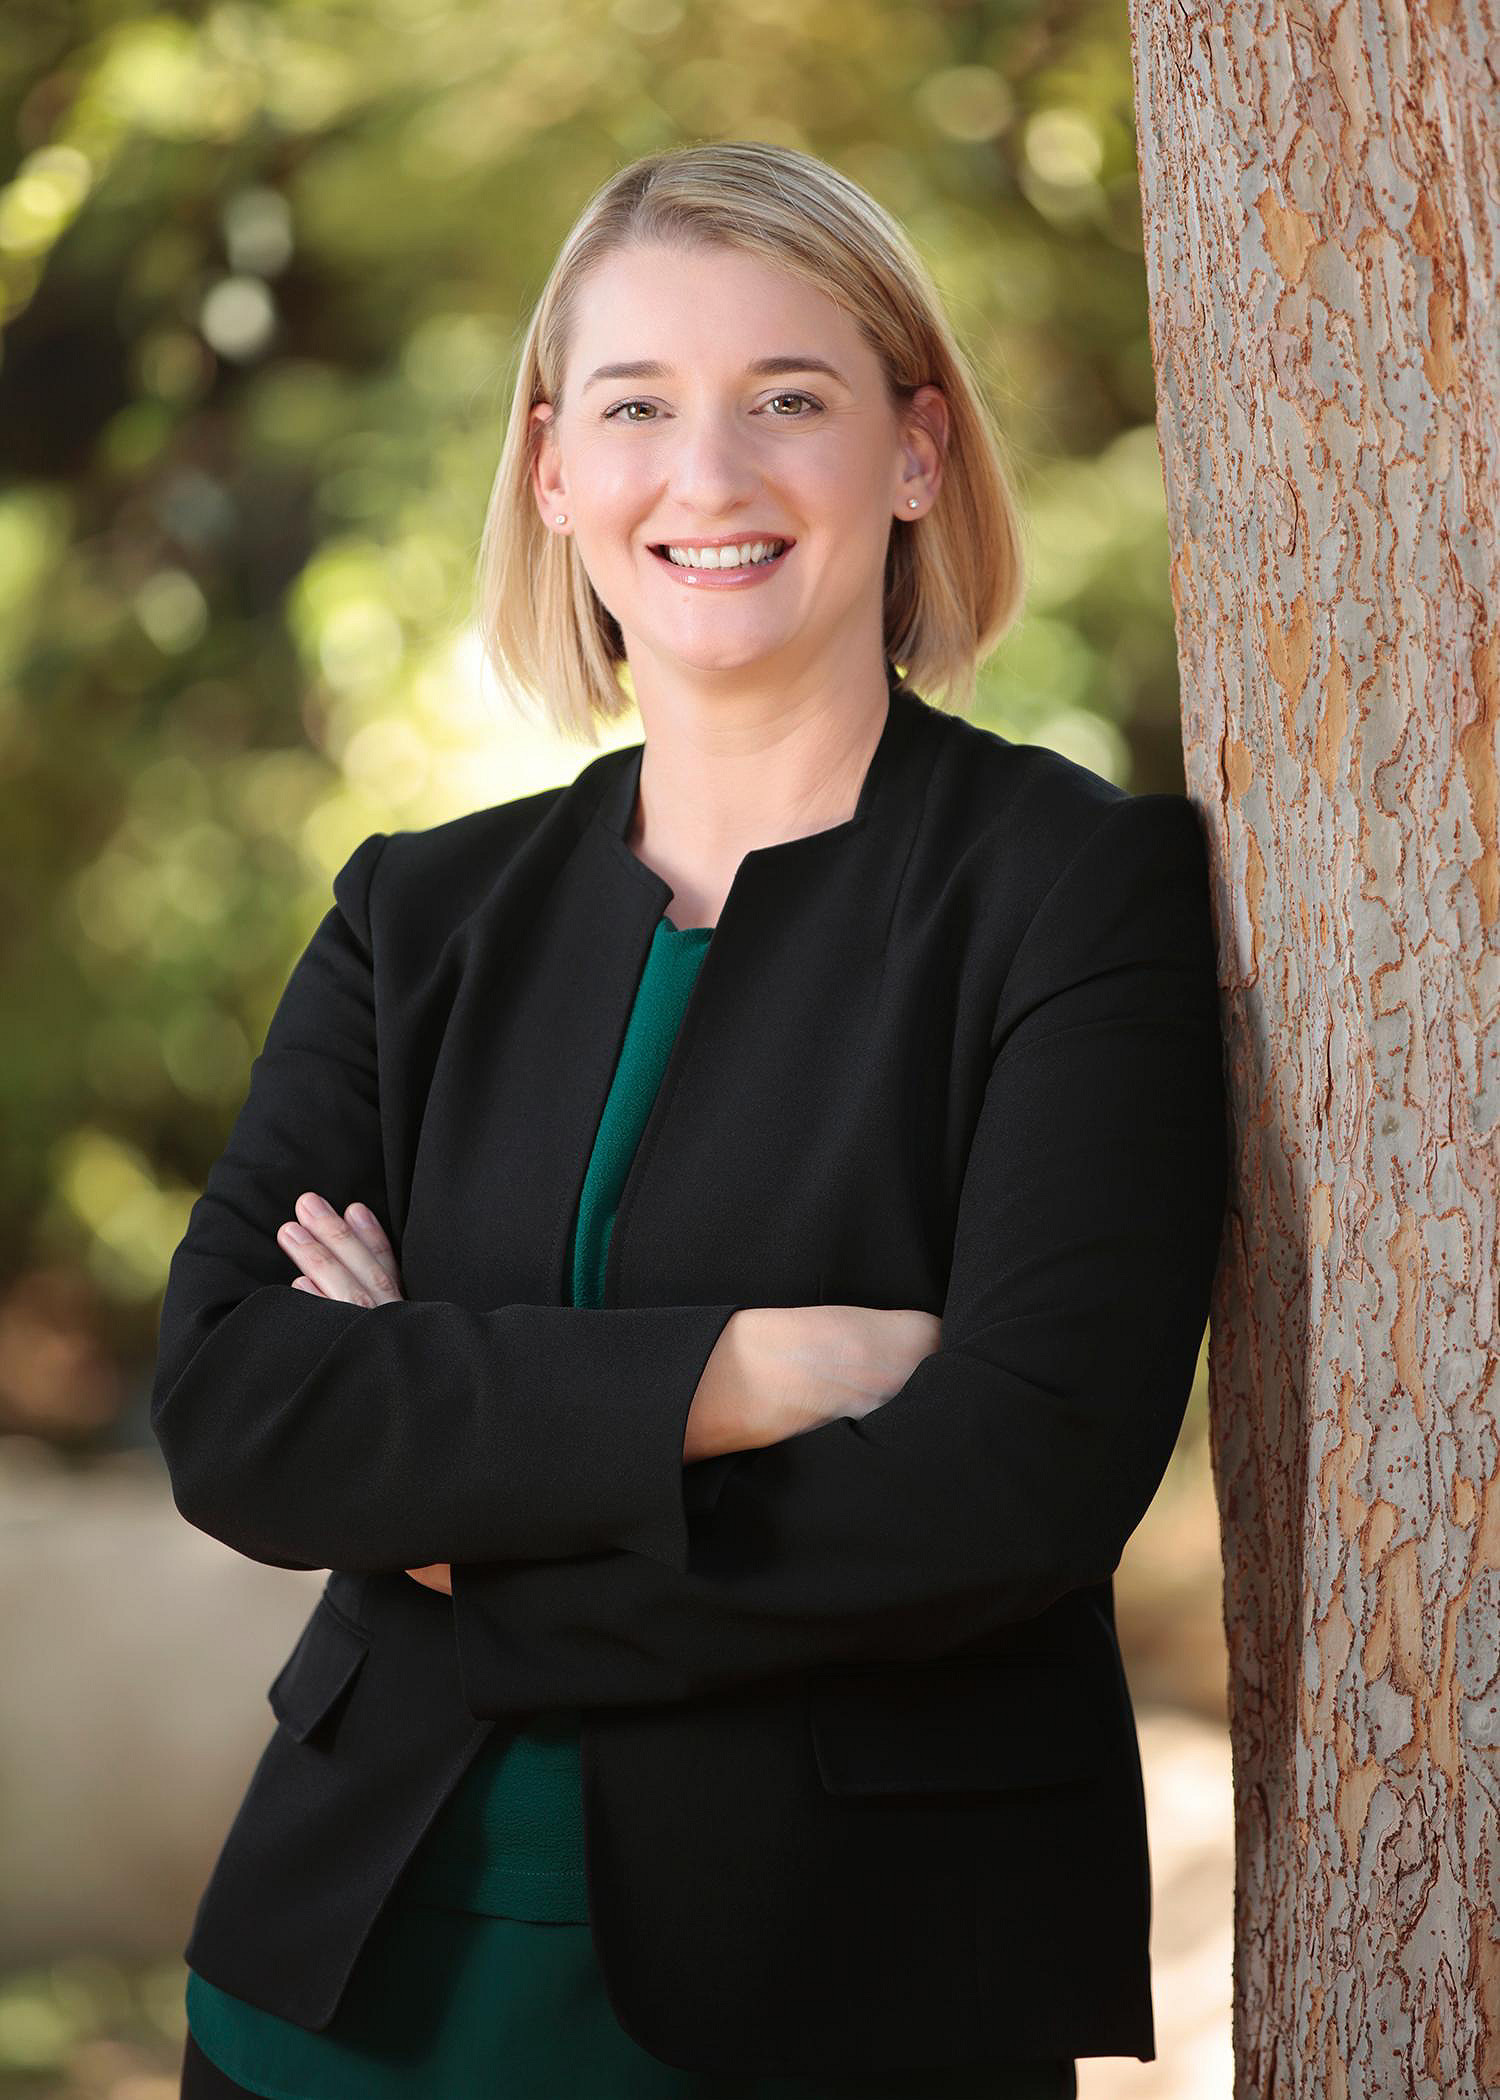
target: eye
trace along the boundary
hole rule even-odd
[[[634,417],[624,412],[638,408],[651,411],[649,420],[656,419],[655,404],[639,398],[633,398],[614,405],[602,413],[601,420],[621,420],[629,424],[638,424],[647,418]],[[809,394],[798,391],[785,391],[772,397],[768,406],[774,406],[775,402],[798,401],[806,404],[810,413],[794,415],[774,414],[771,420],[808,420],[822,410],[822,404]]]

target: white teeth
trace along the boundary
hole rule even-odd
[[[679,565],[708,569],[723,569],[758,563],[779,554],[788,543],[780,540],[770,540],[716,548],[695,548],[672,545],[666,551],[669,559]]]

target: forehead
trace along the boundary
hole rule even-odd
[[[877,363],[851,318],[822,290],[758,258],[729,250],[680,250],[654,246],[616,251],[596,265],[580,288],[567,363],[573,388],[583,388],[601,365],[634,367],[655,366],[655,376],[741,376],[759,361],[765,376],[772,376],[772,360],[781,372],[814,368],[800,360],[820,359],[852,388],[868,381]]]

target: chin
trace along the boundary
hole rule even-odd
[[[697,658],[679,654],[677,660],[684,674],[699,676],[707,680],[732,678],[738,675],[773,670],[783,658],[784,644],[775,647],[707,659]]]

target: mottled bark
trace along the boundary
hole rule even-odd
[[[1236,1170],[1211,1327],[1212,1447],[1224,1542],[1237,1824],[1236,2100],[1478,2096],[1500,2091],[1500,1124],[1500,636],[1500,17],[1492,0],[1432,7],[1132,3],[1136,111],[1189,786],[1213,845]]]

